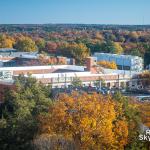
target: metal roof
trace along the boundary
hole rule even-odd
[[[3,57],[21,57],[25,58],[23,57],[28,58],[30,58],[33,57],[31,58],[35,57],[34,58],[38,56],[38,52],[25,52],[17,51],[14,49],[0,49],[0,56]]]

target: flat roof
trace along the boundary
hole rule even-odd
[[[96,55],[100,55],[111,56],[119,57],[132,58],[140,58],[142,57],[130,55],[126,55],[120,54],[122,55],[117,54],[105,53],[96,53],[98,52],[94,53],[94,58]]]
[[[0,48],[0,53],[11,52],[17,52],[17,50],[12,48]]]
[[[0,71],[7,70],[13,70],[11,71],[20,70],[39,70],[42,69],[40,70],[45,69],[64,69],[75,70],[82,71],[83,70],[84,71],[85,66],[81,66],[71,65],[47,65],[45,66],[29,66],[15,67],[0,67]]]

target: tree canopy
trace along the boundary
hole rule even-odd
[[[49,97],[49,89],[36,81],[35,79],[30,77],[26,78],[22,76],[20,76],[15,83],[16,87],[15,89],[10,91],[8,90],[5,92],[4,101],[3,105],[1,107],[2,111],[0,121],[1,126],[0,127],[0,149],[14,150],[26,149],[30,149],[30,143],[33,138],[37,134],[38,126],[37,116],[41,114],[45,114],[48,110],[50,105],[51,105],[51,100]]]
[[[1,34],[0,37],[0,48],[12,48],[15,41],[14,40],[12,37],[4,35],[5,34]]]
[[[117,99],[115,100],[110,96],[104,96],[96,94],[89,95],[91,94],[73,92],[71,95],[64,94],[60,96],[58,101],[49,109],[49,115],[45,116],[41,115],[39,118],[41,122],[41,127],[40,134],[52,135],[56,135],[61,136],[67,139],[71,139],[75,145],[76,149],[123,149],[126,145],[133,142],[127,140],[129,139],[135,138],[135,132],[137,136],[138,130],[138,124],[137,120],[138,116],[135,111],[133,107],[129,106],[127,99],[123,98],[116,94]],[[134,133],[130,134],[129,131],[134,129]],[[136,126],[129,126],[134,125]],[[137,127],[137,129],[134,128]]]
[[[35,43],[31,38],[27,37],[22,37],[24,38],[19,39],[16,43],[14,47],[19,50],[22,51],[28,52],[32,52],[37,50],[37,47]]]

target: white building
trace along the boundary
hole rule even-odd
[[[143,59],[141,57],[128,55],[120,55],[116,54],[104,53],[95,53],[94,56],[95,57],[97,58],[97,61],[107,61],[111,62],[114,61],[117,65],[119,70],[127,70],[139,72],[143,70]]]
[[[106,86],[111,87],[115,86],[117,87],[123,83],[124,81],[125,85],[128,81],[129,83],[132,76],[133,75],[128,75],[123,73],[125,72],[119,73],[114,71],[114,73],[110,72],[98,73],[93,73],[89,70],[87,70],[86,71],[85,66],[65,65],[56,65],[52,66],[34,66],[14,67],[0,67],[0,82],[8,81],[12,81],[14,77],[16,77],[21,74],[23,74],[27,77],[30,73],[31,75],[31,76],[36,78],[39,81],[46,85],[51,84],[53,88],[54,87],[58,86],[58,87],[70,85],[73,80],[73,78],[77,77],[81,79],[82,83],[87,86],[90,85],[94,86],[92,85],[96,84],[94,83],[100,80],[100,78],[104,80]]]

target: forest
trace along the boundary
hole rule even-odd
[[[143,58],[145,67],[150,64],[150,26],[130,26],[126,25],[122,26],[116,25],[89,25],[67,24],[47,24],[43,25],[0,25],[0,48],[15,48],[21,51],[38,51],[47,55],[58,56],[63,56],[75,58],[77,63],[81,64],[84,62],[84,58],[91,55],[95,52],[113,53],[139,56]]]

